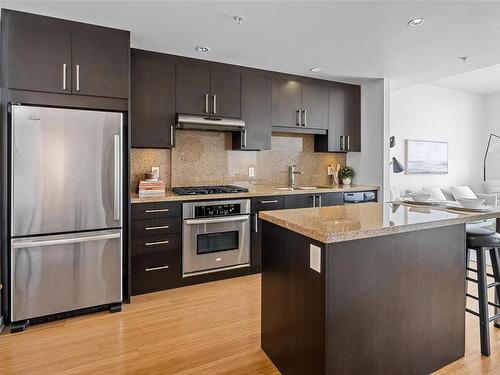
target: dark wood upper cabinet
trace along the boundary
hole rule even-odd
[[[177,65],[176,98],[176,105],[178,113],[198,115],[213,115],[239,118],[241,115],[241,72],[234,70],[225,70],[211,67],[204,64],[191,64],[180,61]]]
[[[56,93],[64,93],[128,99],[129,93],[129,32],[125,31],[96,26],[4,9],[2,13],[2,28],[4,35],[4,43],[3,52],[6,57],[6,88]]]
[[[211,106],[210,99],[210,69],[208,66],[196,65],[192,65],[184,63],[177,63],[176,70],[176,107],[178,113],[200,115],[209,114]]]
[[[158,54],[136,50],[132,50],[131,59],[131,146],[146,148],[170,148],[174,146],[175,118],[175,62],[164,58],[161,54]]]
[[[16,89],[51,92],[56,93],[71,93],[71,23],[67,21],[2,9],[2,31],[4,35],[5,47],[4,45],[6,77],[6,87]]]
[[[129,74],[129,32],[125,31],[84,24],[74,24],[72,35],[72,67],[73,79],[72,92],[76,94],[120,98],[128,98],[129,86],[128,78]]]
[[[241,132],[233,132],[233,149],[250,150],[271,150],[271,130],[272,114],[271,109],[272,81],[270,77],[249,73],[243,73],[242,77],[241,96],[241,116],[245,123],[245,130]]]
[[[218,115],[226,117],[241,118],[241,73],[237,71],[231,71],[211,68],[211,79],[212,113]]]
[[[360,94],[360,86],[344,84],[333,84],[329,89],[329,101],[328,130],[327,135],[315,135],[315,151],[322,152],[336,152],[361,151],[361,130],[360,107],[361,103]]]
[[[273,79],[272,94],[272,100],[273,126],[290,128],[313,129],[317,129],[326,130],[328,126],[328,86],[320,84],[290,80],[277,79]]]
[[[328,86],[320,84],[301,83],[301,96],[302,100],[301,111],[302,109],[301,118],[301,125],[306,127],[318,129],[328,129],[328,98],[329,100]]]
[[[300,127],[301,96],[301,88],[300,83],[301,82],[281,79],[272,79],[272,125],[280,127]]]

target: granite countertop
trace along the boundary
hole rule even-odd
[[[207,200],[218,199],[224,199],[247,198],[262,196],[289,195],[300,194],[309,194],[341,192],[364,191],[380,190],[378,186],[370,185],[357,185],[333,187],[323,187],[312,190],[278,190],[277,186],[265,185],[238,185],[240,186],[248,188],[249,192],[234,193],[228,194],[194,195],[178,195],[170,190],[166,190],[165,196],[140,198],[138,194],[131,194],[131,203],[149,203],[154,202],[177,201]]]
[[[260,211],[259,218],[270,222],[324,243],[332,243],[387,235],[399,233],[445,226],[495,218],[500,217],[500,206],[494,207],[492,211],[479,213],[462,212],[439,208],[420,207],[391,203],[363,203],[338,206],[270,211]]]

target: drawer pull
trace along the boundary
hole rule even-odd
[[[278,200],[261,200],[260,202],[261,204],[265,204],[278,203]]]
[[[145,269],[146,272],[161,270],[165,269],[169,269],[169,266],[167,265],[163,265],[165,266],[162,266],[146,268]]]
[[[146,227],[145,230],[156,230],[165,229],[169,229],[169,226],[168,225],[164,225],[164,226]]]
[[[151,242],[147,242],[146,241],[145,246],[151,246],[164,244],[168,244],[170,242],[167,240],[163,241]]]
[[[169,209],[167,208],[163,209],[157,209],[145,210],[145,213],[152,213],[165,212],[169,212]]]

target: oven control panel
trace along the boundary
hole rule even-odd
[[[241,214],[241,204],[237,203],[233,203],[229,204],[218,204],[210,205],[198,206],[194,208],[194,218],[205,217],[212,217],[233,215],[237,215]]]

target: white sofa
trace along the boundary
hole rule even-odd
[[[486,190],[486,188],[483,184],[483,189],[486,193],[473,193],[476,197],[485,200],[485,205],[491,205],[496,206],[498,202],[500,195],[500,181],[498,181],[498,193],[489,192],[490,190]],[[448,188],[426,188],[420,189],[423,191],[436,190],[440,191],[443,195],[446,201],[455,201],[455,198],[452,192],[452,187]],[[392,202],[403,196],[406,196],[406,193],[411,189],[406,189],[403,191],[394,186],[390,186],[390,198]],[[469,189],[470,193],[473,191]]]

